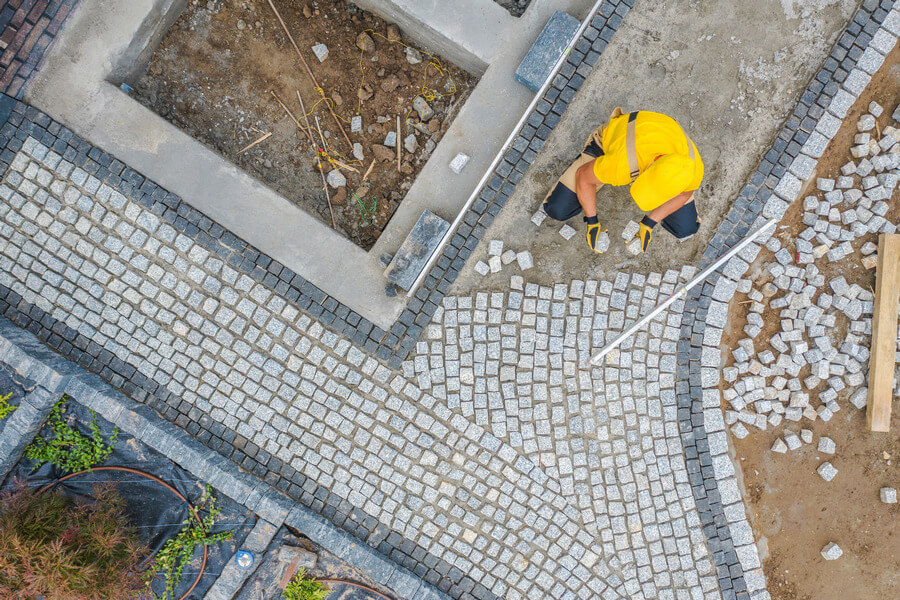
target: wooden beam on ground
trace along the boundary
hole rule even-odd
[[[898,326],[898,308],[900,308],[900,234],[882,234],[879,236],[873,323],[873,332],[869,371],[869,380],[867,406],[867,426],[870,431],[889,432],[893,395],[893,382],[894,376]]]

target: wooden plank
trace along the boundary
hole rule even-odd
[[[873,325],[873,334],[870,360],[867,411],[867,426],[870,431],[886,432],[890,429],[891,406],[893,398],[893,383],[895,367],[896,343],[898,328],[898,308],[900,308],[900,234],[881,234],[879,238]]]

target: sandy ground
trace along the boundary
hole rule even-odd
[[[723,215],[770,145],[783,122],[858,4],[850,0],[765,0],[741,3],[706,0],[676,0],[664,3],[640,2],[632,9],[510,201],[486,234],[484,239],[504,239],[507,248],[532,251],[536,267],[524,273],[528,281],[546,284],[574,279],[611,277],[621,270],[649,272],[695,264]],[[664,231],[658,231],[648,255],[635,257],[626,253],[620,231],[630,219],[639,220],[641,215],[625,188],[605,188],[597,195],[601,219],[614,243],[610,251],[600,257],[590,252],[584,239],[584,226],[580,216],[568,221],[579,232],[567,242],[557,233],[562,224],[548,220],[538,229],[529,221],[550,187],[580,151],[586,137],[617,105],[626,110],[645,109],[670,114],[684,126],[701,151],[706,170],[703,185],[697,195],[702,221],[700,233],[682,244]],[[509,275],[520,272],[512,266],[485,278],[472,271],[476,261],[487,257],[487,243],[483,242],[453,288],[458,294],[481,288],[502,289],[508,286]]]
[[[193,0],[156,49],[145,75],[135,84],[135,97],[160,115],[209,146],[329,226],[331,216],[310,142],[272,96],[273,91],[305,126],[297,95],[299,89],[315,130],[314,116],[318,117],[328,149],[360,173],[344,170],[350,185],[330,190],[337,230],[368,250],[374,243],[476,81],[462,70],[424,53],[414,65],[407,59],[406,48],[383,19],[340,0],[318,0],[308,3],[276,0],[275,4],[348,134],[350,143],[361,143],[363,159],[358,160],[323,102],[316,104],[320,98],[266,0],[200,2]],[[371,190],[358,202],[350,193],[358,186],[389,131],[396,132],[398,114],[401,118],[401,139],[416,135],[415,151],[404,149],[398,166],[395,148],[383,147],[369,179]],[[429,103],[435,114],[423,123],[411,103],[426,88],[438,96]],[[329,55],[320,63],[310,48],[324,42]],[[364,128],[360,134],[351,132],[350,118],[361,114]],[[364,54],[357,45],[357,35],[366,31],[371,45]],[[242,154],[240,150],[269,132],[273,135]],[[325,162],[326,174],[333,167]],[[318,132],[312,132],[320,147]]]
[[[900,505],[885,505],[878,500],[881,486],[900,487],[900,430],[895,426],[890,433],[867,432],[864,414],[845,401],[853,389],[840,392],[842,410],[829,423],[789,423],[762,433],[751,427],[751,434],[742,440],[733,440],[751,510],[752,523],[761,546],[770,592],[776,600],[844,600],[900,597]],[[819,164],[818,176],[835,177],[848,158],[858,117],[865,112],[872,99],[886,108],[878,122],[880,127],[890,123],[890,116],[900,100],[900,47],[896,48],[855,106]],[[853,242],[855,255],[833,264],[821,259],[817,264],[827,280],[843,274],[848,281],[873,290],[876,272],[863,268],[858,248],[867,241],[878,242],[872,233]],[[769,451],[773,443],[787,428],[797,433],[801,426],[813,430],[814,443],[783,455]],[[739,294],[731,304],[730,332],[722,339],[731,362],[730,350],[742,339],[748,304],[740,304],[746,297]],[[779,229],[779,237],[789,242],[801,229],[801,199],[792,206]],[[845,553],[838,561],[826,562],[818,552],[829,542],[836,542]],[[834,440],[838,449],[834,457],[817,452],[815,445],[822,434]],[[834,480],[826,483],[814,470],[827,459],[839,470]],[[764,249],[752,267],[751,276],[766,277],[762,266],[772,260],[772,253]],[[900,192],[895,191],[887,217],[896,224],[900,218]],[[774,325],[765,328],[756,340],[765,340],[769,329],[777,330],[777,310],[762,314],[765,321]],[[842,338],[848,324],[845,316],[839,315],[836,339]],[[800,372],[801,379],[808,375],[808,368]],[[812,393],[812,406],[819,404]],[[757,344],[760,351],[767,347]]]

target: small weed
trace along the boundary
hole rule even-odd
[[[221,510],[212,494],[212,488],[207,485],[205,491],[195,509],[199,513],[203,510],[207,515],[202,516],[199,524],[190,514],[183,523],[183,527],[176,536],[168,540],[156,555],[153,562],[145,576],[149,585],[151,579],[160,572],[165,572],[165,590],[156,600],[172,600],[175,596],[175,590],[181,581],[183,569],[191,561],[196,548],[211,545],[223,540],[230,539],[233,532],[228,531],[211,534],[210,532]]]
[[[331,594],[331,590],[327,586],[311,577],[306,575],[305,569],[301,568],[284,589],[284,598],[287,600],[324,600]]]
[[[16,409],[16,407],[9,404],[7,401],[12,397],[13,393],[11,392],[4,396],[0,396],[0,420],[4,419]]]
[[[103,462],[112,452],[118,436],[119,430],[115,428],[108,444],[104,442],[99,427],[96,422],[96,414],[91,411],[90,436],[81,433],[68,423],[64,413],[69,397],[65,396],[52,408],[48,421],[54,435],[48,441],[39,436],[26,448],[25,457],[37,461],[38,465],[50,463],[69,473],[87,470]]]

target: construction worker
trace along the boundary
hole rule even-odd
[[[616,186],[631,184],[630,193],[640,209],[647,213],[640,222],[638,235],[642,251],[646,253],[655,225],[660,224],[677,238],[685,239],[698,231],[699,219],[692,193],[701,185],[704,169],[698,149],[674,119],[660,113],[640,111],[625,114],[617,107],[606,124],[597,129],[590,137],[582,154],[563,175],[545,199],[544,210],[551,218],[562,221],[569,219],[584,211],[584,221],[588,224],[587,241],[593,251],[602,252],[606,249],[598,247],[601,225],[597,216],[596,191],[605,184]]]

